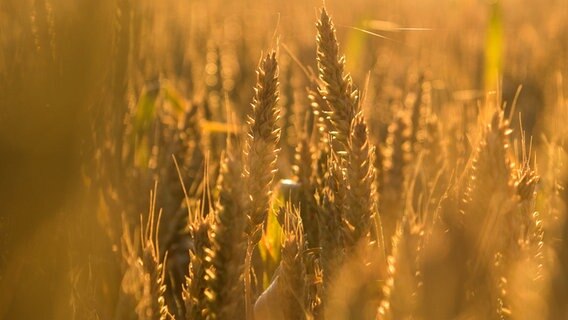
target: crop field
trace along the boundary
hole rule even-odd
[[[0,0],[0,319],[98,319],[319,320],[568,319],[568,105],[568,0],[399,0],[288,0]]]

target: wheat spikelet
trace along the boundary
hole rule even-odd
[[[209,266],[206,277],[207,287],[205,291],[208,319],[239,319],[243,317],[244,311],[244,302],[242,297],[243,289],[242,280],[246,246],[245,230],[246,218],[244,207],[244,198],[242,192],[243,185],[242,172],[242,161],[240,156],[237,152],[238,148],[231,145],[222,163],[220,179],[218,183],[220,193],[214,213],[214,222],[211,229],[211,247],[207,252],[207,262]]]
[[[141,230],[142,240],[141,242],[142,248],[141,256],[137,262],[141,265],[143,270],[140,276],[142,283],[142,289],[141,296],[136,307],[136,311],[140,319],[150,319],[148,320],[158,319],[162,320],[171,318],[164,296],[166,290],[165,279],[165,266],[160,260],[158,237],[157,232],[161,218],[161,210],[156,221],[155,212],[156,197],[155,188],[153,193],[151,193],[150,212],[146,226]]]
[[[255,244],[259,241],[262,227],[268,214],[269,204],[278,151],[277,145],[280,137],[280,130],[277,126],[278,114],[277,104],[278,100],[278,65],[276,59],[276,53],[272,52],[266,55],[259,64],[257,82],[252,105],[253,110],[249,120],[249,131],[246,148],[246,183],[249,200],[247,206],[247,212],[249,220],[247,230],[251,242]]]
[[[320,244],[322,248],[321,255],[321,262],[324,278],[324,291],[327,292],[330,283],[334,276],[336,269],[341,266],[345,255],[344,245],[345,231],[343,222],[345,209],[347,201],[347,184],[344,172],[340,166],[340,161],[337,155],[332,153],[328,160],[325,186],[318,196],[319,205],[320,233]]]
[[[426,239],[426,227],[417,221],[411,214],[407,212],[397,229],[393,238],[393,248],[392,253],[387,259],[387,275],[383,291],[384,299],[381,303],[380,307],[384,313],[394,319],[420,318],[423,315],[419,313],[422,306],[424,296],[429,293],[422,290],[422,261],[424,243]],[[455,268],[452,264],[449,268]],[[429,308],[432,306],[425,306]]]
[[[316,79],[312,79],[307,89],[308,97],[310,103],[311,111],[314,117],[314,128],[313,143],[321,146],[325,146],[329,145],[327,133],[333,126],[325,112],[327,109],[327,103],[322,94],[320,90]]]
[[[334,25],[325,8],[323,8],[319,19],[316,25],[318,33],[317,36],[317,58],[319,74],[319,79],[324,86],[319,88],[320,93],[326,103],[321,107],[331,126],[327,128],[328,132],[332,135],[335,140],[332,144],[335,152],[342,154],[348,150],[349,130],[353,119],[359,108],[359,92],[354,88],[350,75],[344,73],[345,57],[339,55],[339,46]]]
[[[328,148],[318,148],[315,152],[315,169],[311,177],[312,183],[315,186],[316,190],[321,192],[326,186],[329,169],[331,151],[328,146]]]
[[[182,303],[182,289],[187,275],[191,242],[187,227],[188,223],[187,214],[188,210],[187,203],[193,201],[189,199],[184,200],[185,196],[192,198],[199,194],[204,176],[204,157],[203,153],[198,108],[190,103],[184,111],[173,108],[171,100],[164,104],[158,118],[157,129],[160,138],[156,144],[154,159],[156,167],[154,171],[160,182],[157,202],[163,209],[164,218],[160,224],[159,236],[160,250],[163,259],[167,251],[166,296],[170,312],[180,318],[183,314],[183,307],[179,307]],[[166,94],[177,94],[170,88],[166,87],[170,91]]]
[[[185,305],[185,319],[205,319],[205,315],[207,310],[205,295],[206,281],[205,276],[207,271],[206,256],[206,250],[210,245],[209,233],[210,229],[210,219],[203,217],[202,213],[196,213],[189,225],[189,233],[192,240],[192,247],[190,250],[190,256],[189,271],[183,293],[183,298]]]
[[[542,283],[545,276],[545,272],[544,268],[545,264],[544,239],[545,232],[541,215],[536,209],[536,187],[540,179],[536,172],[532,170],[527,163],[523,169],[519,171],[518,179],[515,184],[520,200],[519,214],[521,222],[520,232],[516,234],[518,236],[517,243],[522,251],[526,253],[534,268],[530,274],[534,287],[538,288]]]
[[[552,300],[548,302],[549,314],[549,319],[560,318],[565,316],[568,311],[568,307],[564,303],[568,286],[568,280],[564,271],[568,265],[568,249],[565,244],[561,249],[558,249],[559,258],[552,275],[553,282],[551,283],[547,298]],[[566,221],[562,225],[561,234],[565,239],[568,238],[568,222]]]
[[[516,170],[516,175],[514,185],[519,201],[518,213],[513,216],[510,222],[512,233],[512,245],[520,247],[522,249],[524,245],[530,243],[533,236],[532,232],[535,228],[535,218],[536,194],[535,190],[540,178],[535,171],[531,169],[530,165],[525,161],[520,168]]]
[[[471,168],[468,173],[467,187],[464,196],[462,213],[469,219],[471,219],[472,226],[483,226],[483,220],[488,219],[497,218],[491,216],[510,209],[510,198],[514,199],[514,190],[512,178],[512,168],[513,164],[510,160],[508,135],[511,133],[507,123],[503,121],[501,112],[496,112],[492,118],[491,123],[486,130],[477,150],[477,153],[473,159]],[[488,221],[485,223],[492,223],[496,221]]]
[[[188,210],[185,206],[181,206],[172,219],[175,224],[171,223],[170,227],[178,227],[170,231],[173,233],[162,237],[169,240],[168,246],[161,246],[168,249],[167,254],[163,254],[167,266],[166,273],[166,283],[167,287],[166,294],[166,302],[171,313],[177,318],[182,318],[184,313],[183,298],[183,289],[185,285],[191,259],[189,253],[192,247],[192,240],[188,229],[187,214]]]
[[[368,137],[367,127],[363,119],[362,114],[358,114],[353,120],[349,142],[350,153],[348,154],[349,160],[347,168],[347,179],[349,184],[348,199],[348,210],[346,210],[346,219],[349,225],[346,240],[351,248],[361,240],[368,236],[371,226],[372,217],[376,214],[376,196],[374,186],[374,177],[373,159],[374,149],[370,145]]]
[[[543,229],[547,231],[544,244],[544,252],[547,252],[546,248],[550,246],[550,242],[545,240],[555,237],[568,239],[568,221],[565,217],[566,211],[566,205],[568,199],[566,189],[566,177],[563,173],[566,169],[566,153],[560,142],[556,137],[550,141],[546,141],[545,146],[546,166],[547,170],[543,173],[543,177],[539,194],[544,198],[546,203],[540,216],[539,229]],[[547,269],[550,282],[545,294],[546,302],[545,306],[548,310],[548,319],[563,318],[568,312],[568,307],[564,303],[566,295],[568,291],[568,278],[562,270],[566,270],[568,265],[568,246],[564,245],[561,248],[557,247],[553,250],[558,257],[557,262],[551,265],[545,266],[545,270]],[[550,221],[563,221],[561,224],[553,223],[554,227],[550,224]]]
[[[512,179],[512,162],[510,161],[508,136],[510,132],[507,122],[503,120],[502,112],[496,112],[493,116],[480,143],[469,174],[462,212],[465,237],[464,241],[470,246],[468,250],[469,259],[467,286],[465,296],[468,306],[465,312],[487,317],[494,316],[505,316],[508,311],[504,306],[504,292],[501,288],[504,277],[502,263],[502,257],[507,247],[507,234],[511,231],[505,227],[505,216],[510,214],[514,204],[515,194]]]
[[[517,207],[506,223],[508,231],[506,234],[509,238],[508,250],[504,252],[503,259],[504,269],[509,281],[502,284],[502,289],[508,293],[504,298],[506,305],[510,306],[509,311],[517,318],[529,319],[538,317],[545,312],[545,303],[542,295],[544,282],[547,275],[543,267],[546,265],[544,247],[544,233],[543,222],[538,211],[536,211],[536,187],[540,179],[535,170],[531,168],[529,161],[530,153],[526,153],[524,134],[521,141],[523,148],[523,158],[520,166],[514,172],[514,187],[516,191],[518,202]]]
[[[299,210],[286,206],[284,212],[283,240],[281,249],[282,253],[280,268],[280,274],[284,290],[284,296],[282,301],[286,307],[285,315],[287,319],[306,319],[306,295],[307,291],[306,274],[306,268],[304,256],[305,255],[306,245],[304,238],[304,233]]]
[[[245,152],[246,157],[245,164],[245,180],[248,199],[246,203],[247,220],[246,231],[248,238],[247,252],[245,262],[245,305],[247,318],[253,317],[252,310],[251,261],[254,248],[261,238],[263,227],[266,221],[270,205],[270,200],[278,153],[277,145],[280,137],[280,130],[277,125],[279,113],[277,106],[279,97],[278,88],[278,65],[275,52],[271,52],[262,59],[259,65],[257,73],[257,82],[252,104],[252,115],[248,117],[249,130]]]
[[[164,278],[165,277],[164,264],[158,261],[158,255],[153,245],[147,243],[144,247],[142,258],[142,262],[145,268],[147,280],[149,283],[146,284],[145,291],[147,294],[146,299],[150,300],[143,310],[139,311],[139,316],[143,319],[168,319],[170,315],[165,301],[164,296],[166,289]]]

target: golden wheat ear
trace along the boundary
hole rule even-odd
[[[252,103],[252,113],[249,117],[249,131],[246,143],[245,177],[248,197],[247,208],[248,221],[247,234],[251,237],[251,241],[255,244],[259,241],[262,227],[267,217],[275,172],[278,153],[278,144],[280,136],[280,129],[277,125],[279,110],[277,104],[279,99],[278,84],[278,65],[275,52],[271,52],[262,59],[257,71],[257,82]]]
[[[145,227],[141,220],[141,254],[139,258],[136,262],[139,266],[131,266],[139,270],[138,279],[141,283],[140,290],[136,296],[138,303],[136,307],[136,313],[140,319],[161,319],[159,320],[171,319],[172,316],[169,311],[165,299],[166,286],[165,283],[165,262],[161,261],[159,249],[158,233],[162,212],[160,209],[157,218],[155,213],[157,185],[150,196],[150,208],[147,222]],[[166,253],[164,261],[168,258]]]
[[[490,123],[484,127],[482,136],[470,167],[468,173],[461,211],[462,224],[461,231],[463,236],[460,242],[466,256],[467,264],[464,281],[465,285],[463,296],[466,306],[464,312],[473,312],[481,317],[489,317],[502,316],[510,312],[507,303],[506,277],[505,268],[511,247],[508,246],[511,230],[505,217],[510,217],[516,207],[514,183],[512,177],[513,162],[511,160],[509,136],[511,132],[501,111],[496,111],[493,116]]]
[[[347,168],[347,179],[349,184],[348,201],[348,210],[346,210],[346,219],[350,226],[346,239],[351,247],[355,246],[360,241],[368,236],[371,229],[371,223],[372,219],[376,213],[376,194],[374,186],[375,172],[373,165],[374,150],[369,141],[368,136],[367,126],[360,112],[354,119],[352,123],[349,144],[350,153],[348,154],[349,160]]]
[[[325,180],[323,189],[318,191],[318,218],[320,222],[320,240],[321,250],[320,255],[321,263],[324,279],[324,295],[327,294],[331,281],[334,277],[337,270],[342,264],[345,258],[345,237],[346,227],[344,223],[345,210],[347,203],[347,183],[344,171],[341,165],[341,161],[338,156],[332,152],[328,158],[326,167],[328,171],[325,174]]]
[[[280,273],[285,292],[285,296],[284,301],[287,306],[286,314],[288,319],[305,319],[307,311],[307,293],[308,289],[306,275],[306,269],[305,256],[307,247],[304,237],[304,231],[301,217],[300,210],[287,205],[284,210],[284,219],[282,248],[281,269]]]
[[[190,257],[189,270],[188,274],[182,295],[185,307],[185,319],[205,319],[205,315],[207,311],[206,298],[205,300],[206,276],[207,269],[206,252],[207,248],[211,246],[209,237],[211,225],[211,216],[204,217],[200,204],[195,210],[189,223],[189,232],[192,242],[192,246],[190,250]]]
[[[359,91],[355,89],[351,78],[349,74],[345,74],[345,57],[340,55],[339,50],[339,44],[337,40],[335,27],[325,8],[322,8],[320,18],[316,24],[317,32],[317,51],[318,75],[320,83],[319,93],[324,101],[317,101],[320,105],[321,111],[327,120],[328,131],[332,136],[334,140],[332,145],[336,153],[343,154],[348,151],[348,142],[351,123],[359,108]]]
[[[218,183],[219,194],[214,213],[214,220],[212,224],[210,238],[211,244],[206,253],[207,272],[205,276],[206,284],[205,295],[207,308],[206,313],[207,317],[213,319],[244,319],[243,279],[244,265],[247,240],[245,236],[246,216],[244,205],[245,199],[242,191],[244,186],[242,174],[243,162],[238,146],[233,143],[229,143],[227,152],[221,163],[221,171]]]
[[[245,167],[244,178],[247,197],[245,207],[247,217],[246,232],[248,239],[248,243],[244,269],[245,275],[245,304],[247,317],[252,317],[252,307],[251,262],[253,251],[262,236],[263,227],[266,222],[270,206],[274,178],[277,168],[277,162],[279,150],[278,145],[280,137],[280,129],[277,124],[279,115],[278,102],[279,98],[278,85],[278,63],[276,57],[276,53],[272,51],[264,56],[258,67],[257,74],[257,82],[254,90],[255,92],[252,103],[252,113],[248,119],[248,134],[245,149]]]

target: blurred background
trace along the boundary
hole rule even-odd
[[[122,135],[125,117],[137,102],[141,93],[166,84],[189,101],[205,100],[211,87],[219,86],[235,109],[240,117],[244,117],[253,93],[256,66],[261,52],[277,47],[283,70],[290,70],[290,85],[297,88],[296,105],[307,107],[301,66],[315,69],[315,21],[322,2],[314,0],[291,1],[247,0],[232,1],[150,0],[0,0],[0,319],[38,319],[70,319],[113,319],[121,274],[116,254],[120,245],[104,225],[110,221],[100,214],[99,188],[104,187],[103,181],[117,179],[120,172],[109,169],[120,155],[113,138]],[[516,110],[522,114],[523,126],[538,144],[542,136],[553,133],[564,138],[566,122],[551,115],[568,89],[568,40],[568,2],[564,0],[530,2],[519,0],[436,0],[412,1],[328,0],[325,4],[336,22],[340,44],[347,57],[347,68],[357,83],[364,84],[369,78],[366,110],[372,115],[394,99],[402,99],[417,76],[424,73],[433,82],[434,98],[459,112],[476,108],[487,92],[496,91],[504,101],[512,101],[521,85]],[[149,190],[142,190],[139,196],[146,204]],[[217,59],[224,66],[221,74],[215,68]]]

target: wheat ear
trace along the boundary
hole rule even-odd
[[[219,196],[214,213],[214,220],[211,230],[211,245],[207,252],[207,263],[209,267],[205,278],[207,283],[205,294],[207,301],[207,316],[211,319],[244,319],[243,278],[243,267],[245,258],[246,246],[245,230],[246,216],[244,209],[244,199],[242,191],[243,186],[242,171],[242,160],[236,146],[229,145],[227,153],[221,164],[221,174],[218,182]]]
[[[164,296],[166,290],[165,279],[165,266],[160,260],[158,237],[159,224],[161,219],[161,209],[156,220],[155,217],[156,193],[157,188],[156,186],[151,194],[150,211],[146,227],[142,231],[142,255],[141,260],[145,274],[143,278],[144,285],[143,288],[143,298],[137,307],[137,313],[141,319],[158,319],[163,320],[167,319],[171,316],[168,310]]]
[[[347,168],[347,177],[349,185],[348,200],[348,210],[346,210],[346,219],[349,224],[349,228],[346,239],[351,247],[355,246],[359,241],[368,236],[371,226],[371,221],[376,211],[376,193],[374,188],[375,170],[374,172],[373,161],[374,149],[370,145],[368,137],[367,127],[363,119],[363,115],[359,113],[353,120],[349,142],[349,162]]]
[[[277,106],[279,97],[278,88],[278,65],[275,52],[271,52],[262,59],[257,71],[257,82],[252,103],[252,115],[248,118],[249,130],[246,147],[245,177],[248,200],[246,204],[247,219],[246,231],[248,238],[248,243],[245,261],[245,306],[248,319],[253,318],[250,269],[253,249],[261,238],[263,226],[267,218],[270,205],[270,199],[275,172],[278,152],[278,144],[280,136],[280,130],[277,124],[279,113]]]
[[[317,31],[317,59],[319,74],[319,79],[323,86],[318,89],[325,102],[321,107],[324,114],[332,126],[327,130],[331,134],[335,141],[332,145],[335,152],[342,154],[348,150],[348,143],[350,126],[359,106],[359,94],[358,90],[354,88],[350,75],[344,73],[345,60],[345,56],[340,56],[335,27],[325,8],[323,8],[319,19],[316,25]]]
[[[275,52],[271,52],[264,57],[260,63],[257,73],[257,83],[255,89],[255,93],[252,104],[252,114],[249,118],[249,130],[246,148],[246,185],[248,192],[247,212],[248,218],[247,233],[251,238],[252,243],[255,244],[260,240],[261,230],[268,214],[270,198],[278,153],[278,143],[280,135],[280,130],[277,124],[279,113],[277,106],[278,99],[278,65]]]

